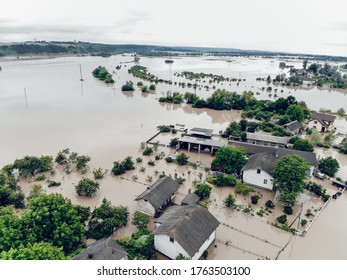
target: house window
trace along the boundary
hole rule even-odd
[[[259,169],[257,169],[257,174],[260,174],[261,172],[261,170]]]
[[[317,121],[315,119],[314,124],[317,124]]]
[[[267,179],[264,179],[264,184],[267,184]]]
[[[169,239],[171,243],[174,243],[174,240],[171,236]]]
[[[143,200],[146,202],[148,202],[148,200],[146,199]]]

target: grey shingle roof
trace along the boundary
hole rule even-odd
[[[242,171],[253,169],[258,169],[266,171],[268,174],[272,174],[272,170],[274,169],[277,159],[271,154],[264,152],[262,153],[261,153],[250,156],[246,164],[242,169]]]
[[[193,193],[188,193],[190,194],[187,194],[183,200],[182,199],[181,205],[193,205],[197,204],[200,200],[199,196],[197,196],[197,195]]]
[[[164,177],[159,179],[154,183],[135,199],[135,201],[142,200],[148,200],[149,203],[156,209],[157,209],[174,193],[178,190],[179,186],[175,181],[175,180],[170,177]]]
[[[112,240],[108,238],[104,238],[95,242],[88,246],[85,250],[78,254],[73,257],[72,260],[120,260],[124,258],[126,258],[127,254],[123,249],[117,242],[116,240]]]
[[[163,234],[169,236],[179,243],[189,256],[193,257],[210,235],[215,231],[219,224],[218,220],[205,208],[198,206],[186,205],[188,206],[175,206],[161,216],[156,222],[161,224],[154,232],[155,235],[159,235]]]
[[[302,126],[300,122],[296,121],[291,121],[293,122],[288,123],[282,126],[284,127],[290,131],[291,132],[301,128]]]
[[[263,141],[267,142],[278,143],[286,145],[288,144],[288,140],[290,140],[286,137],[281,137],[264,134],[258,133],[251,133],[247,132],[247,139],[250,140],[254,140]]]
[[[229,145],[239,147],[246,149],[246,153],[249,155],[257,154],[262,152],[266,152],[271,154],[274,156],[276,155],[277,149],[276,147],[264,146],[248,143],[244,142],[236,141],[229,140],[228,143]]]
[[[316,155],[315,153],[302,151],[296,150],[291,149],[279,148],[277,154],[278,159],[288,155],[293,155],[295,154],[300,156],[305,159],[313,166],[315,166],[317,162]]]
[[[336,118],[336,116],[323,113],[317,112],[312,112],[311,117],[311,119],[315,119],[321,123],[322,125],[327,126],[328,126],[328,123],[326,122],[334,122],[334,121]]]

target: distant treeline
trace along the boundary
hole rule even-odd
[[[32,54],[30,55],[49,54],[63,54],[86,55],[94,55],[107,56],[127,52],[135,52],[143,56],[175,56],[179,54],[199,55],[206,54],[218,56],[254,56],[270,58],[277,57],[288,58],[292,57],[307,58],[313,60],[338,61],[347,62],[347,57],[319,55],[293,54],[252,50],[246,50],[223,48],[186,47],[178,47],[130,44],[102,44],[78,41],[80,42],[36,41],[28,41],[28,42],[4,44],[0,44],[0,56],[19,55]]]

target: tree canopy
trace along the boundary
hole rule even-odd
[[[321,172],[333,178],[338,171],[340,167],[338,161],[330,156],[329,157],[321,159],[319,162],[318,167]]]
[[[304,181],[306,177],[307,171],[309,167],[309,163],[301,157],[297,155],[287,155],[278,160],[273,171],[274,183],[276,187],[280,194],[279,199],[294,205],[297,197],[304,189]]]
[[[244,149],[239,147],[229,146],[224,146],[226,147],[221,147],[217,152],[214,159],[211,164],[211,168],[214,170],[219,170],[228,174],[239,174],[242,168],[246,163],[246,153]]]
[[[84,178],[79,181],[79,182],[75,187],[76,191],[79,196],[83,196],[90,197],[94,196],[99,189],[99,183],[88,178]]]

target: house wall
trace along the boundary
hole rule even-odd
[[[257,169],[249,169],[251,170],[247,170],[243,171],[243,181],[246,183],[269,190],[272,190],[273,188],[273,177],[265,171],[263,170],[261,170],[260,174],[257,173]],[[267,182],[265,185],[264,180],[267,180]]]
[[[156,250],[157,250],[171,259],[176,259],[176,258],[180,253],[187,258],[191,258],[193,260],[197,260],[201,257],[204,252],[211,244],[215,239],[216,234],[215,230],[209,237],[195,254],[192,258],[188,254],[176,240],[175,239],[173,244],[170,240],[170,237],[167,235],[155,235],[154,238],[154,245]]]
[[[308,128],[311,129],[315,128],[316,129],[320,132],[321,131],[323,126],[322,126],[320,122],[316,120],[310,120],[307,125]]]
[[[315,167],[314,166],[310,166],[310,167],[307,171],[307,176],[308,176],[312,177],[314,172]]]
[[[200,259],[200,258],[206,249],[208,249],[211,244],[215,239],[216,235],[216,230],[215,230],[204,243],[192,258],[192,260],[196,260]]]
[[[173,243],[171,242],[170,241],[170,237],[167,235],[155,235],[154,238],[154,246],[156,250],[157,250],[171,259],[175,260],[176,258],[180,253],[187,258],[191,258],[188,254],[175,239]]]
[[[137,211],[141,212],[152,217],[156,216],[155,215],[155,210],[154,208],[149,202],[142,199],[137,201]]]

